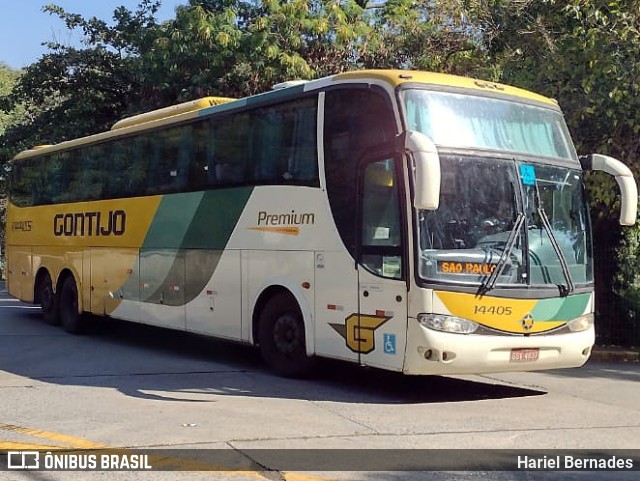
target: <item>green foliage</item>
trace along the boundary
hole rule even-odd
[[[463,0],[388,0],[374,18],[374,34],[369,43],[367,67],[404,68],[435,71],[441,71],[463,75],[477,75],[486,76],[487,54],[485,50],[481,33],[483,27],[476,22],[476,4]]]
[[[640,342],[640,332],[637,323],[640,318],[640,255],[640,225],[637,224],[623,230],[621,238],[615,252],[615,259],[616,269],[613,280],[613,290],[617,316],[613,321],[616,327],[630,337],[628,344],[635,345]],[[632,338],[635,329],[636,339]],[[619,339],[617,343],[623,343]],[[607,314],[611,315],[611,311]]]
[[[598,152],[618,157],[627,163],[636,174],[640,173],[640,136],[640,65],[636,60],[640,39],[640,13],[636,1],[568,0],[538,0],[510,1],[500,0],[486,20],[490,51],[494,63],[501,65],[503,80],[537,91],[557,99],[562,106],[579,151],[585,153]],[[617,189],[611,180],[593,176],[588,183],[596,218],[612,217],[615,209]]]
[[[4,248],[5,220],[6,195],[7,165],[4,163],[0,163],[0,269],[3,264]],[[1,63],[0,64],[0,97],[8,95],[13,89],[20,76],[20,72],[12,69]],[[0,105],[0,136],[2,136],[7,128],[20,119],[23,114],[23,109],[21,105],[17,105],[12,108],[6,110]]]
[[[640,250],[640,224],[637,224],[624,230],[616,252],[616,261],[619,266],[614,277],[614,288],[615,292],[623,297],[625,297],[631,294],[640,301],[640,256],[637,255]]]
[[[5,65],[0,62],[0,98],[9,95],[13,89],[20,76],[20,71],[14,70]],[[0,105],[0,136],[2,136],[8,126],[12,124],[19,118],[22,113],[21,106],[13,106],[13,108],[6,109],[4,106]]]

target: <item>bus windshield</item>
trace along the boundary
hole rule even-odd
[[[407,129],[421,132],[429,137],[438,146],[470,149],[483,149],[521,153],[531,155],[576,160],[577,156],[561,113],[551,108],[547,108],[500,99],[415,89],[410,89],[403,92]]]
[[[420,258],[419,272],[422,280],[484,284],[500,262],[506,263],[496,280],[498,285],[565,285],[569,283],[584,284],[592,281],[592,258],[589,220],[580,171],[567,168],[472,156],[442,155],[441,160],[442,177],[440,205],[436,211],[418,210]],[[510,237],[514,238],[506,259],[500,260]],[[545,213],[551,229],[544,228],[541,211]],[[562,271],[563,261],[568,269],[568,275]],[[525,222],[516,222],[523,214]],[[558,249],[554,249],[552,241],[557,243]]]

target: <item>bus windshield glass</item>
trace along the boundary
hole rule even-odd
[[[418,210],[420,258],[419,272],[422,280],[470,283],[483,286],[500,263],[504,263],[495,285],[566,285],[568,281],[562,269],[562,261],[566,262],[571,281],[578,285],[592,282],[592,258],[589,220],[580,171],[566,168],[471,156],[442,155],[441,160],[442,177],[440,205],[436,211]],[[543,209],[551,227],[550,232],[544,228],[540,214]],[[559,247],[560,253],[553,248],[551,235]],[[516,222],[523,215],[525,222]]]
[[[576,160],[577,156],[561,113],[551,108],[547,108],[506,100],[458,94],[415,89],[403,91],[407,129],[419,131],[426,135],[438,146],[471,149],[483,149],[565,159]]]

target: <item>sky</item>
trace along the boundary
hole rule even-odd
[[[124,6],[133,11],[140,0],[0,0],[0,62],[16,69],[24,67],[38,60],[47,50],[41,43],[55,40],[61,43],[76,46],[80,45],[81,35],[67,30],[62,20],[42,11],[43,5],[52,4],[60,6],[68,12],[82,14],[86,19],[93,16],[111,23],[114,9],[119,6]],[[188,0],[162,0],[162,5],[156,17],[161,21],[174,17],[176,6],[186,4]]]

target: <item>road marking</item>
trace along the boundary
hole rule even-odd
[[[305,474],[301,474],[286,472],[282,472],[281,474],[285,481],[338,481],[340,480],[329,478],[324,477]]]
[[[107,445],[95,443],[84,439],[63,434],[40,430],[36,429],[1,423],[0,424],[0,431],[5,431],[12,432],[63,443],[63,446],[56,446],[60,449],[66,449],[70,448],[81,449],[91,449],[108,448]]]
[[[0,423],[0,430],[53,441],[63,444],[52,445],[6,441],[0,441],[0,450],[91,450],[108,449],[112,452],[125,454],[138,451],[142,453],[145,451],[132,448],[114,448],[107,445],[93,442],[85,439],[58,433],[4,423]],[[258,471],[246,470],[239,470],[226,466],[212,464],[202,461],[171,456],[164,456],[153,454],[148,458],[152,466],[157,468],[162,466],[184,471],[225,472],[225,476],[234,476],[271,481],[271,478],[265,476]],[[326,478],[301,475],[291,473],[283,474],[284,479],[288,481],[332,481]]]
[[[7,450],[47,450],[60,449],[60,447],[51,445],[41,444],[26,443],[14,442],[0,442],[0,451]]]

